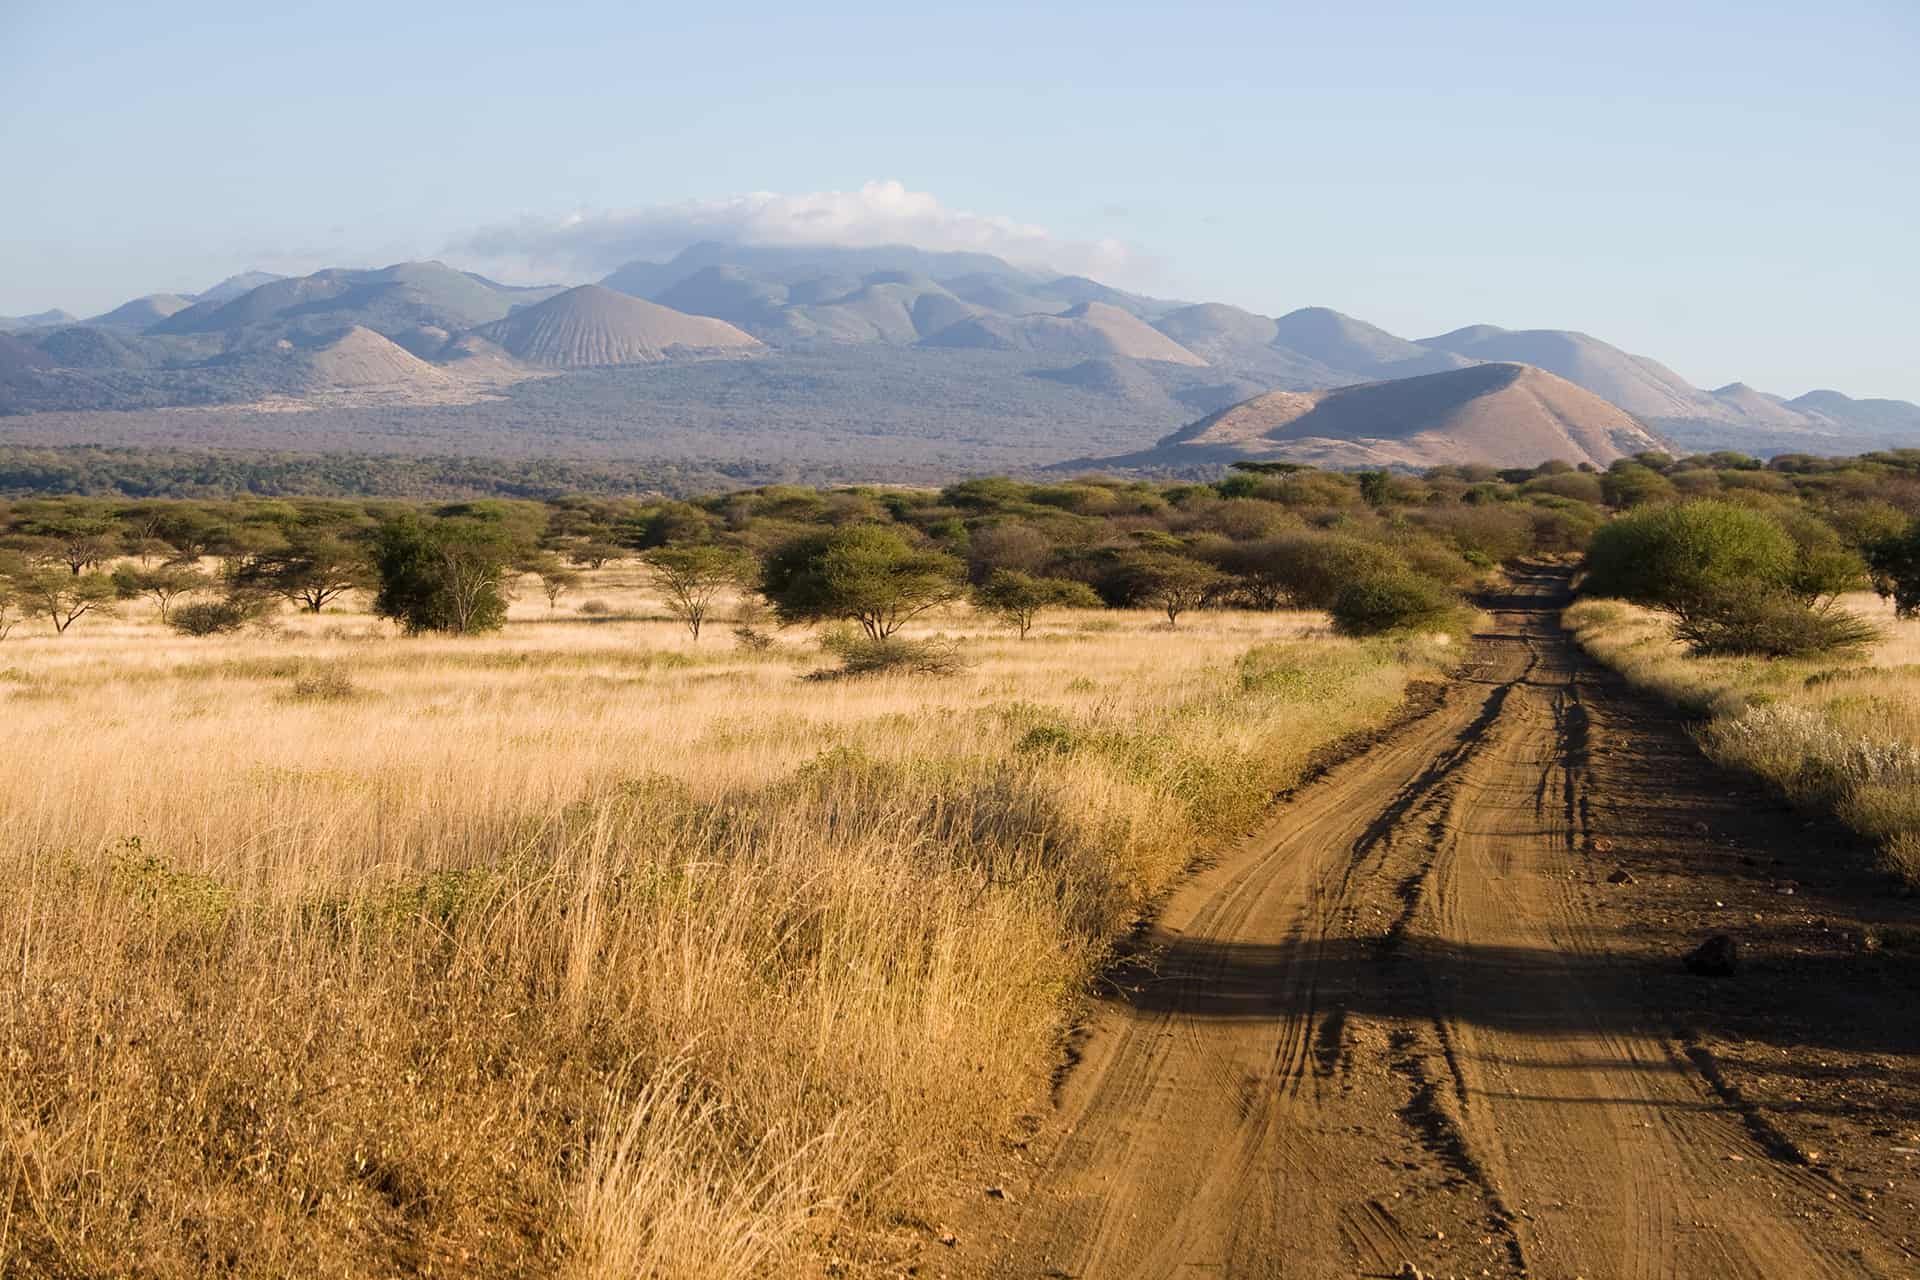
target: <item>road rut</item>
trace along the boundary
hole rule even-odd
[[[1076,1278],[1393,1276],[1408,1262],[1436,1275],[1625,1278],[1915,1276],[1920,1262],[1888,1227],[1733,1098],[1683,1032],[1650,1010],[1634,965],[1621,963],[1592,909],[1596,854],[1594,754],[1632,746],[1609,708],[1618,686],[1597,678],[1558,627],[1565,575],[1545,570],[1519,577],[1475,642],[1474,661],[1436,709],[1299,792],[1254,840],[1186,882],[1164,906],[1120,996],[1101,1004],[1058,1091],[1030,1179],[935,1270],[949,1275]],[[1714,786],[1710,771],[1633,810],[1648,824],[1680,825],[1691,788]]]

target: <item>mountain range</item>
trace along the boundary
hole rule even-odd
[[[0,413],[353,403],[395,410],[523,396],[522,384],[600,370],[702,363],[697,381],[748,430],[756,413],[790,430],[774,379],[749,372],[767,360],[808,381],[806,398],[835,421],[910,409],[933,377],[988,378],[1010,429],[1055,413],[1109,425],[1110,466],[1185,467],[1245,456],[1294,458],[1332,465],[1421,465],[1469,460],[1519,466],[1553,457],[1599,465],[1643,448],[1843,453],[1920,441],[1920,406],[1821,390],[1790,400],[1738,383],[1708,391],[1660,363],[1576,331],[1473,326],[1413,340],[1321,306],[1266,316],[1228,305],[1153,299],[1081,277],[1026,270],[989,255],[908,248],[791,248],[700,243],[663,262],[630,262],[594,285],[518,287],[432,261],[369,270],[332,268],[293,278],[248,272],[200,292],[147,294],[83,322],[60,310],[0,321]],[[633,395],[665,384],[631,380]]]

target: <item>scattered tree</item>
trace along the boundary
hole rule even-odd
[[[535,564],[534,570],[540,583],[542,593],[548,601],[550,611],[557,608],[558,598],[577,587],[584,580],[580,573],[566,566],[553,557],[544,557]]]
[[[1179,615],[1203,604],[1227,583],[1227,576],[1212,566],[1166,551],[1141,550],[1128,553],[1121,563],[1121,578],[1131,599],[1149,604],[1166,614],[1170,626],[1176,626]]]
[[[1039,612],[1051,607],[1076,608],[1098,608],[1101,602],[1092,588],[1081,582],[1054,578],[1038,578],[1025,573],[1007,569],[1000,569],[993,572],[985,584],[975,589],[973,599],[977,607],[1016,628],[1020,639],[1025,640]]]
[[[168,622],[174,600],[178,597],[207,587],[212,582],[208,575],[190,567],[182,565],[163,564],[152,568],[123,565],[115,569],[112,575],[113,584],[121,599],[132,599],[143,595],[153,597],[162,623]]]
[[[296,529],[284,545],[252,554],[240,561],[231,578],[237,589],[278,594],[305,612],[319,614],[329,602],[349,591],[373,586],[374,575],[365,547],[329,532]]]
[[[56,633],[64,635],[77,620],[89,614],[111,615],[118,594],[111,579],[105,575],[93,574],[75,575],[57,568],[37,567],[10,578],[11,584],[24,610],[46,617],[55,627]]]
[[[374,565],[380,586],[373,606],[377,614],[396,620],[409,635],[432,631],[463,635],[498,629],[504,624],[507,606],[506,580],[517,549],[509,531],[499,523],[467,516],[423,519],[407,514],[379,526],[374,541]]]
[[[568,558],[573,564],[598,571],[608,563],[618,559],[625,553],[621,547],[609,541],[594,539],[576,545],[568,549]]]
[[[737,549],[715,545],[656,548],[642,556],[652,585],[662,594],[667,611],[687,626],[695,642],[699,639],[701,629],[721,595],[746,581],[752,568],[749,559]]]
[[[857,623],[872,640],[885,642],[907,622],[926,611],[959,598],[963,591],[962,564],[947,554],[914,546],[902,534],[880,526],[858,525],[794,539],[775,552],[763,566],[761,587],[783,624],[843,620]]]

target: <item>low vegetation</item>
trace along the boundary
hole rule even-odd
[[[0,996],[5,1198],[0,1251],[37,1274],[785,1276],[877,1271],[924,1235],[940,1174],[1003,1133],[1044,1090],[1064,1025],[1110,941],[1193,856],[1240,831],[1336,737],[1380,723],[1448,649],[1428,638],[1343,641],[1316,614],[1208,609],[1169,634],[1159,613],[1058,606],[1018,633],[956,599],[884,641],[849,624],[823,656],[807,631],[748,647],[674,617],[645,563],[628,559],[585,574],[581,591],[610,609],[592,625],[527,585],[497,631],[406,637],[357,590],[311,614],[276,598],[269,630],[180,638],[140,599],[63,636],[42,625],[8,639],[0,691],[11,754],[0,781],[0,946],[10,958]],[[879,674],[815,685],[802,676],[879,656]],[[919,660],[934,645],[958,661],[929,674]],[[743,612],[737,591],[716,603],[716,619]]]
[[[1702,719],[1698,736],[1704,750],[1718,761],[1760,775],[1798,804],[1835,814],[1879,845],[1891,870],[1909,884],[1920,886],[1920,639],[1897,625],[1891,608],[1867,595],[1842,600],[1849,613],[1875,623],[1881,639],[1863,653],[1765,660],[1749,656],[1701,656],[1689,653],[1655,612],[1610,601],[1583,601],[1568,612],[1567,621],[1583,647],[1628,677]]]

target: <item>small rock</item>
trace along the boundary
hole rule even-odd
[[[943,1231],[937,1237],[939,1243],[944,1246],[951,1248],[957,1246],[957,1236],[950,1231]]]
[[[1705,835],[1710,832],[1710,826],[1705,820],[1696,820],[1692,825],[1692,829],[1696,834]]]
[[[1614,843],[1611,839],[1604,837],[1597,837],[1590,840],[1589,847],[1591,851],[1602,854],[1612,851]]]
[[[1683,963],[1688,971],[1699,976],[1731,976],[1737,972],[1739,961],[1738,945],[1733,938],[1724,934],[1717,934],[1708,938],[1697,948],[1686,956]]]
[[[1790,896],[1796,893],[1797,886],[1795,882],[1789,881],[1782,881],[1775,885],[1775,891],[1780,894]]]
[[[988,1198],[1000,1200],[1005,1200],[1010,1199],[1005,1190],[999,1186],[988,1186],[985,1192]]]
[[[1402,1267],[1396,1274],[1395,1280],[1429,1280],[1428,1276],[1409,1261],[1403,1263]]]
[[[1637,883],[1636,878],[1622,866],[1613,871],[1607,878],[1607,883],[1615,885],[1631,885]]]

